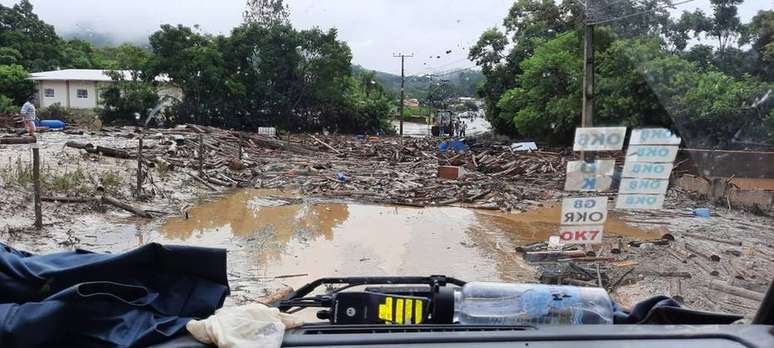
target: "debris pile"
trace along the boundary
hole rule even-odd
[[[15,113],[0,113],[0,128],[17,128],[22,127],[22,118],[21,114]]]
[[[685,301],[696,308],[697,301],[702,307],[732,313],[753,312],[763,298],[768,285],[768,275],[774,262],[774,246],[761,239],[759,244],[749,245],[735,238],[720,239],[703,233],[687,231],[673,234],[667,233],[655,240],[633,240],[627,237],[611,236],[605,238],[605,242],[592,248],[573,245],[549,247],[545,242],[534,243],[517,248],[526,262],[536,266],[541,283],[597,287],[603,287],[613,294],[620,286],[643,281],[648,286],[659,286],[654,283],[659,282],[670,291],[669,295],[680,301]],[[685,218],[695,218],[686,214]]]
[[[263,188],[298,187],[305,195],[420,207],[449,205],[481,209],[524,210],[538,202],[559,197],[567,160],[572,154],[550,151],[514,152],[506,145],[477,143],[458,152],[438,149],[441,140],[425,138],[410,138],[402,139],[372,137],[295,135],[290,139],[253,133],[230,131],[216,128],[188,125],[170,129],[156,130],[143,135],[143,161],[148,167],[163,166],[171,170],[179,168],[199,184],[213,190],[223,187],[246,187]],[[119,149],[72,142],[66,145],[88,153],[124,159],[137,159],[138,148]],[[458,166],[466,170],[455,179],[446,179],[437,175],[441,166]],[[131,128],[105,128],[108,135],[135,138],[141,136]]]

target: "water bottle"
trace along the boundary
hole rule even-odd
[[[471,282],[460,288],[454,289],[454,322],[466,325],[566,325],[613,324],[613,304],[607,292],[601,288],[596,288],[535,284],[522,284]]]

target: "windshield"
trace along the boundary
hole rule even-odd
[[[604,288],[618,306],[625,309],[662,294],[689,308],[753,318],[774,275],[774,17],[769,0],[632,0],[326,1],[286,0],[180,1],[0,0],[0,126],[8,132],[0,137],[0,243],[38,255],[77,249],[119,254],[153,243],[227,249],[228,308],[278,296],[321,277],[449,275],[467,281],[552,284]]]

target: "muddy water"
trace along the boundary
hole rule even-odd
[[[305,273],[306,276],[283,279],[284,283],[297,287],[319,277],[333,276],[382,275],[418,275],[445,274],[468,280],[528,281],[534,278],[534,271],[514,250],[516,245],[545,239],[558,229],[559,207],[552,206],[521,214],[505,214],[457,208],[414,208],[319,202],[302,198],[290,192],[247,190],[189,209],[188,218],[182,217],[169,219],[150,240],[164,243],[196,245],[227,248],[229,252],[229,271],[233,289],[238,290],[271,285],[274,276]],[[608,229],[613,233],[650,237],[650,233],[636,229],[612,216]]]
[[[286,283],[297,286],[319,277],[352,275],[419,275],[442,274],[453,275],[464,279],[503,280],[527,279],[532,271],[513,252],[515,246],[505,235],[514,232],[495,227],[493,231],[480,228],[491,216],[460,208],[438,208],[424,209],[337,203],[325,203],[303,200],[291,194],[280,192],[248,190],[240,192],[216,201],[189,210],[188,220],[183,217],[170,219],[160,229],[160,234],[154,241],[229,248],[229,271],[239,281],[269,279],[273,276],[303,273],[309,276],[288,279]]]

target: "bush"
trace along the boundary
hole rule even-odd
[[[69,115],[69,111],[65,108],[59,103],[55,103],[42,110],[38,114],[39,119],[54,119],[65,120]]]
[[[15,113],[19,111],[21,107],[17,107],[14,103],[13,100],[9,98],[4,95],[0,95],[0,113]]]

